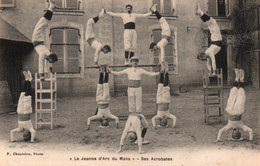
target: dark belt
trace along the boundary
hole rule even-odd
[[[170,40],[170,36],[164,35],[162,35],[162,38],[166,39],[169,43]]]
[[[93,38],[89,38],[87,41],[89,45],[90,47],[95,39]]]
[[[109,106],[108,102],[107,104],[98,104],[98,108],[101,109],[105,109]]]
[[[18,121],[29,121],[30,119],[30,114],[18,114]]]
[[[222,47],[223,44],[222,41],[211,41],[211,44],[218,45],[216,46]]]
[[[128,87],[133,88],[137,88],[141,87],[141,80],[129,80],[128,83]]]
[[[44,42],[42,41],[37,41],[33,42],[34,47],[35,47],[39,45],[44,45]]]
[[[240,121],[242,116],[243,115],[230,115],[229,113],[228,119],[232,121]]]
[[[125,24],[124,25],[124,29],[135,29],[135,23],[133,22],[129,22]]]
[[[158,110],[161,111],[165,111],[169,110],[169,103],[161,103],[159,104],[158,105]]]

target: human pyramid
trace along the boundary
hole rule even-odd
[[[148,145],[149,141],[144,139],[149,126],[148,122],[142,112],[142,96],[141,75],[155,76],[159,76],[159,80],[156,97],[157,109],[157,113],[152,119],[153,130],[159,127],[167,127],[167,117],[173,120],[171,127],[174,128],[176,123],[177,118],[169,110],[170,98],[171,100],[169,82],[168,65],[165,61],[165,47],[169,42],[171,35],[171,29],[165,18],[156,10],[156,3],[150,8],[150,13],[142,14],[132,13],[133,7],[129,3],[126,7],[127,13],[114,13],[102,9],[98,16],[89,19],[87,23],[85,37],[89,46],[95,49],[94,59],[94,63],[99,69],[99,80],[97,85],[96,100],[97,104],[96,115],[89,117],[87,121],[87,129],[90,130],[91,121],[100,119],[101,123],[100,127],[109,127],[108,118],[114,119],[116,123],[116,127],[119,128],[119,118],[111,113],[109,106],[110,99],[109,88],[109,74],[116,75],[128,75],[128,88],[127,92],[128,96],[129,115],[124,128],[121,138],[119,152],[123,152],[123,145],[126,138],[132,143],[138,144],[139,149],[139,153],[143,153],[142,148],[143,143]],[[96,40],[94,32],[94,25],[98,22],[100,18],[104,18],[104,14],[122,18],[124,25],[124,35],[125,65],[132,66],[121,71],[114,71],[107,65],[98,65],[99,57],[100,53],[106,53],[111,52],[110,46],[102,44]],[[160,24],[162,31],[161,30],[162,39],[157,43],[151,43],[149,47],[151,51],[158,49],[160,50],[160,72],[149,72],[137,66],[140,59],[135,53],[137,45],[137,34],[135,28],[135,19],[141,17],[147,17],[154,13]],[[250,133],[250,140],[253,140],[253,131],[242,123],[241,116],[244,111],[245,93],[243,88],[244,70],[235,70],[236,75],[235,86],[231,90],[226,111],[230,114],[228,125],[219,131],[217,138],[219,142],[222,133],[232,128],[237,132],[233,135],[237,135],[238,127]],[[49,7],[45,14],[37,23],[34,30],[32,39],[35,49],[39,56],[39,70],[40,78],[43,82],[46,76],[47,68],[46,62],[53,63],[58,60],[56,54],[50,52],[44,44],[45,32],[47,26],[52,17],[55,4],[53,0],[49,0]],[[25,88],[20,97],[17,110],[18,114],[18,128],[10,131],[11,142],[15,141],[14,132],[24,132],[24,139],[35,143],[35,132],[32,126],[30,116],[32,112],[31,103],[31,88],[30,84],[32,80],[31,73],[25,70],[24,74],[26,82]],[[207,67],[209,72],[209,76],[216,76],[216,67],[215,56],[221,49],[222,38],[219,27],[214,19],[203,12],[198,4],[197,13],[209,28],[211,35],[211,46],[203,53],[198,54],[198,59],[207,61]],[[160,124],[156,125],[156,119],[160,119]],[[240,79],[239,88],[237,83]],[[240,138],[233,136],[234,139]]]

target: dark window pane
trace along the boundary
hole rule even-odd
[[[76,0],[66,0],[66,8],[69,9],[78,9],[78,1]]]
[[[67,43],[72,44],[78,44],[78,38],[79,38],[78,34],[79,34],[78,30],[74,29],[68,29],[66,30],[67,34]]]
[[[57,55],[58,59],[63,59],[64,53],[64,46],[62,45],[51,45],[51,51]]]
[[[56,6],[60,8],[63,8],[62,4],[62,0],[54,0]]]
[[[67,45],[68,58],[78,58],[79,50],[79,45]]]
[[[218,0],[218,16],[222,17],[226,16],[225,5],[225,0]]]
[[[171,4],[171,0],[164,0],[164,14],[169,15],[173,14],[172,13],[171,7],[172,9]]]
[[[157,3],[157,7],[156,5],[157,11],[161,12],[159,11],[161,11],[160,6],[160,0],[153,0],[153,4]]]
[[[63,29],[53,29],[51,30],[52,42],[54,44],[60,44],[64,43],[63,40]]]
[[[63,66],[63,60],[60,60],[60,58],[57,62],[53,63],[53,69],[52,67],[53,72],[63,72],[64,71]]]
[[[157,43],[158,42],[161,40],[161,29],[155,29],[157,30],[153,30],[153,41]]]
[[[216,1],[218,0],[208,0],[208,5],[209,9],[208,9],[210,17],[211,16],[217,16],[216,8],[217,10]]]
[[[13,0],[1,0],[1,4],[13,4]]]
[[[78,59],[69,59],[68,62],[68,66],[69,66],[68,70],[70,70],[67,72],[79,72],[79,66]]]

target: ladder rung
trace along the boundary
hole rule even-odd
[[[55,102],[54,98],[53,100],[49,99],[36,99],[37,102],[45,103],[49,103],[53,102],[54,103]]]
[[[42,125],[51,125],[53,123],[49,122],[37,122],[37,124]]]
[[[38,109],[37,108],[36,113],[52,113],[56,111],[56,109]]]
[[[36,92],[39,93],[47,93],[56,92],[56,89],[43,89],[41,90],[37,89]]]

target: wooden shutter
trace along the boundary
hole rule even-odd
[[[55,4],[58,8],[64,8],[62,0],[54,0]]]
[[[217,0],[208,0],[208,11],[210,16],[217,16]]]
[[[0,0],[0,7],[14,7],[15,5],[15,0]]]
[[[66,0],[66,9],[70,9],[74,10],[78,9],[78,0]]]
[[[173,0],[163,0],[164,2],[164,13],[162,14],[168,15],[172,15],[172,8],[171,1]]]
[[[157,11],[159,11],[160,13],[161,9],[160,4],[160,0],[153,0],[153,4],[157,3],[157,7],[156,5]]]
[[[68,29],[66,30],[67,34],[67,51],[68,57],[67,55],[68,68],[68,72],[80,72],[79,69],[79,63],[80,45],[78,44],[79,42],[79,31],[76,29]]]
[[[225,17],[226,15],[226,9],[225,0],[218,0],[218,16],[221,17]]]

